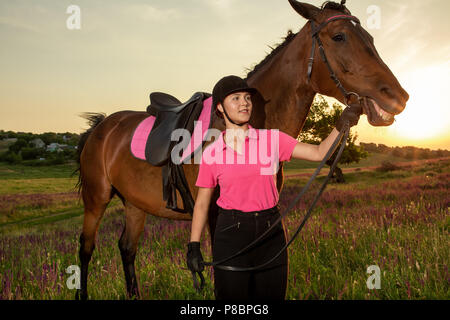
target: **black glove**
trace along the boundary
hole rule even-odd
[[[362,113],[362,107],[358,104],[352,104],[344,110],[342,114],[338,120],[336,124],[336,128],[340,133],[346,122],[350,123],[349,124],[349,128],[358,124],[359,119]]]
[[[200,249],[200,242],[191,242],[188,244],[187,261],[187,265],[188,267],[191,272],[196,272],[200,273],[204,270],[203,259]]]

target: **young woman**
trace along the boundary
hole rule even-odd
[[[217,261],[229,257],[253,241],[268,229],[280,216],[278,203],[279,197],[276,185],[276,173],[278,166],[273,170],[267,170],[267,161],[262,161],[260,149],[276,151],[270,153],[272,166],[280,161],[288,161],[292,158],[314,161],[321,161],[346,122],[353,126],[357,124],[360,114],[352,108],[346,108],[330,135],[319,145],[312,145],[299,142],[292,137],[278,130],[269,130],[255,129],[248,123],[252,110],[251,95],[258,91],[254,88],[250,88],[244,80],[236,76],[228,76],[221,79],[213,88],[213,105],[225,121],[226,130],[221,133],[220,137],[204,150],[196,184],[199,189],[195,204],[192,222],[190,243],[188,244],[187,263],[191,271],[199,272],[203,270],[203,260],[200,250],[200,239],[207,221],[209,205],[216,185],[220,185],[220,196],[217,201],[219,209],[213,247],[213,260]],[[285,298],[287,283],[287,251],[263,269],[252,272],[232,271],[214,268],[215,299],[272,299],[281,300]],[[243,254],[227,261],[226,265],[238,267],[249,267],[259,265],[268,261],[287,243],[283,226],[279,224],[257,245]],[[206,156],[214,154],[213,162]],[[258,154],[257,161],[250,161]]]

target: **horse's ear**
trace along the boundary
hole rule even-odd
[[[314,20],[317,15],[319,14],[320,10],[320,9],[311,4],[299,2],[295,0],[288,0],[293,9],[303,17],[308,20]]]

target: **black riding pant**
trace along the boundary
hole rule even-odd
[[[263,269],[249,272],[223,270],[214,266],[215,295],[216,299],[245,300],[253,299],[280,300],[285,299],[287,283],[287,272],[288,264],[286,249],[279,257]],[[278,205],[273,208],[257,212],[248,213],[237,210],[226,210],[219,207],[219,213],[214,236],[213,253],[213,260],[218,261],[231,256],[252,242],[269,228],[280,216]],[[283,226],[280,222],[275,228],[251,249],[244,253],[223,263],[223,265],[238,267],[251,267],[263,264],[273,258],[286,244],[286,239]]]

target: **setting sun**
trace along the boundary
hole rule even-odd
[[[431,66],[410,72],[403,80],[406,89],[410,94],[410,99],[404,112],[396,117],[396,121],[388,130],[390,134],[394,135],[400,140],[420,142],[428,140],[439,140],[444,138],[448,134],[447,129],[449,126],[449,110],[443,106],[446,104],[444,96],[448,90],[448,85],[446,81],[447,75],[450,70],[450,62]]]

